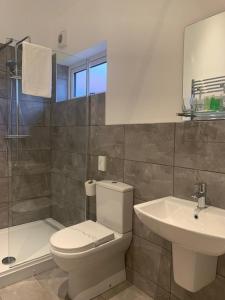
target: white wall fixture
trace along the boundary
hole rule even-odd
[[[106,171],[107,164],[107,160],[106,156],[98,156],[98,170],[104,172]]]
[[[196,202],[188,201],[170,196],[134,206],[135,212],[140,220],[155,233],[172,242],[174,279],[177,284],[192,292],[196,292],[213,281],[216,277],[217,257],[225,253],[225,210],[211,206],[199,212],[198,219],[195,218]]]

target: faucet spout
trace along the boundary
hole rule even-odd
[[[207,208],[206,201],[207,192],[207,188],[205,183],[200,183],[196,185],[197,187],[197,191],[192,197],[198,202],[197,207],[195,210],[194,216],[197,220],[198,218],[199,212],[203,209]]]

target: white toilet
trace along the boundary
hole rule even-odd
[[[69,273],[68,296],[73,300],[88,300],[93,298],[104,292],[110,288],[122,282],[126,279],[125,268],[125,253],[129,246],[132,238],[132,221],[133,199],[133,187],[123,183],[112,181],[99,181],[96,185],[96,198],[97,222],[90,221],[86,221],[77,225],[71,226],[57,232],[50,238],[50,248],[56,263],[61,269]]]

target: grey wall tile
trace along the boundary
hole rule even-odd
[[[37,175],[32,175],[14,176],[11,178],[12,200],[13,201],[23,200],[48,196],[50,195],[50,178],[49,174],[39,174]]]
[[[157,124],[135,125],[125,125],[125,158],[129,160],[141,161],[154,163],[158,164],[169,165],[173,165],[174,145],[174,127],[175,125],[171,123],[167,124]]]
[[[52,206],[51,214],[53,218],[65,226],[71,226],[85,221],[85,214],[84,210],[80,209],[76,207],[71,207],[63,205],[62,204],[58,202],[59,203],[54,203]]]
[[[203,182],[207,184],[207,204],[210,205],[225,209],[225,202],[224,198],[225,188],[225,174],[223,174],[212,172],[193,170],[182,168],[174,168],[174,195],[182,198],[192,200],[191,196],[194,192],[194,184],[199,182]]]
[[[149,228],[142,223],[136,215],[134,212],[133,217],[133,233],[137,236],[144,239],[149,241],[166,249],[170,251],[171,251],[171,243],[168,241],[162,238],[149,229]]]
[[[0,125],[0,151],[7,151],[7,139],[5,138],[7,134],[7,127],[3,125]]]
[[[185,122],[176,124],[177,133],[177,137],[181,138],[185,141],[202,142],[225,142],[225,121],[223,120],[216,120],[212,121],[208,121],[204,122],[200,121]]]
[[[217,270],[217,274],[221,275],[221,276],[225,277],[225,255],[223,255],[218,258]]]
[[[75,99],[70,100],[67,105],[66,108],[66,125],[69,126],[87,126],[88,124],[88,102],[85,96],[81,98]]]
[[[7,74],[5,71],[1,71],[0,69],[0,98],[5,98],[6,100],[9,96],[9,90],[10,88],[8,79]]]
[[[6,62],[8,60],[12,59],[14,56],[14,48],[10,46],[7,46],[5,49],[1,50],[0,55],[0,70],[5,71],[7,71]]]
[[[50,150],[29,150],[16,151],[16,149],[12,149],[14,150],[11,153],[11,163],[10,161],[11,175],[13,176],[18,175],[39,174],[51,172],[50,171],[51,154]]]
[[[148,280],[152,281],[159,286],[170,292],[170,282],[171,260],[171,256],[170,252],[161,247],[160,247],[134,235],[131,245],[128,251],[127,256],[126,262],[128,268],[133,270],[138,273],[148,281]]]
[[[5,228],[9,226],[9,208],[8,203],[1,203],[0,206],[0,229]]]
[[[90,129],[90,146],[89,153],[93,155],[106,155],[111,157],[120,158],[122,159],[124,156],[124,127],[122,126],[117,125],[115,126],[91,126]]]
[[[63,126],[63,127],[52,126],[54,127],[51,127],[51,141],[52,149],[54,150],[58,150],[65,151],[69,149],[69,147],[67,144],[68,136],[68,132],[67,127]]]
[[[52,206],[52,216],[58,221],[66,226],[69,226],[84,221],[85,214],[84,207],[85,201],[84,186],[83,182],[76,180],[65,175],[61,173],[52,173],[51,180],[52,194],[51,198]]]
[[[125,182],[131,185],[135,188],[134,194],[136,199],[139,199],[147,201],[171,195],[173,194],[173,168],[169,166],[156,165],[154,164],[140,162],[128,161],[126,159],[124,170],[124,182]]]
[[[72,99],[67,101],[54,103],[52,109],[52,125],[57,126],[87,126],[88,124],[88,102],[86,97],[82,97],[80,98]]]
[[[46,126],[50,125],[50,105],[47,100],[46,102],[42,101],[20,101],[20,124],[26,126],[26,125],[41,126]],[[13,104],[14,111],[13,120],[14,124],[16,124],[16,105],[14,101]]]
[[[81,127],[72,126],[70,127],[53,127],[52,130],[52,148],[55,150],[69,151],[70,152],[83,153],[83,154],[87,152],[88,140],[88,128],[83,126]]]
[[[153,297],[154,300],[169,300],[170,298],[170,296],[168,292],[161,288],[151,281],[150,280],[146,280],[146,278],[141,276],[141,275],[134,271],[128,268],[126,269],[127,279],[127,280],[142,290],[151,297]]]
[[[52,110],[52,116],[51,125],[54,126],[65,126],[66,122],[66,107],[68,103],[68,101],[64,101],[66,102],[59,102],[53,103],[51,108]]]
[[[91,221],[96,221],[97,218],[96,213],[96,197],[94,196],[90,197],[87,197],[87,215],[88,219],[93,220]]]
[[[85,154],[73,153],[65,151],[61,151],[53,150],[52,153],[52,172],[64,172],[62,173],[78,180],[84,180],[86,176],[86,169],[87,167],[86,156]]]
[[[8,203],[9,201],[9,182],[7,177],[3,178],[0,178],[0,204],[4,203]]]
[[[7,157],[7,152],[4,151],[0,151],[0,177],[4,177],[8,176],[9,164],[8,166]]]
[[[50,144],[50,127],[37,126],[33,127],[21,126],[20,129],[20,134],[24,134],[29,136],[19,141],[19,148],[25,150],[32,150],[36,149],[45,150],[49,150],[51,145]],[[14,143],[13,142],[17,143],[13,140],[11,146],[15,149],[17,149]]]
[[[179,197],[185,199],[192,200],[191,196],[193,195],[195,190],[194,185],[198,183],[199,181],[199,174],[198,170],[194,170],[190,169],[175,167],[174,170],[174,196]]]
[[[124,160],[116,158],[107,157],[107,167],[106,172],[98,171],[98,156],[89,155],[88,170],[88,178],[92,179],[101,180],[112,180],[123,181],[124,164]]]
[[[175,165],[182,167],[197,169],[212,171],[225,173],[225,162],[223,158],[225,150],[225,143],[221,142],[221,138],[222,134],[218,133],[213,139],[212,135],[206,134],[201,132],[205,132],[205,128],[202,129],[202,125],[194,124],[190,123],[190,125],[187,123],[180,123],[176,125],[176,131],[175,154]],[[196,130],[196,134],[194,136],[194,129]],[[211,127],[211,132],[213,132],[212,125]]]
[[[50,217],[50,205],[51,203],[49,198],[45,197],[41,198],[39,198],[23,201],[18,202],[20,203],[12,203],[10,206],[10,213],[12,220],[12,224],[15,225],[25,224],[26,223],[48,218]]]
[[[105,93],[101,93],[103,94],[98,94],[90,96],[90,107],[91,125],[95,126],[96,125],[105,125]]]
[[[10,100],[6,99],[0,98],[0,125],[7,125],[8,119],[8,106],[9,102],[8,101]]]

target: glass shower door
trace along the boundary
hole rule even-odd
[[[8,159],[10,178],[10,200],[9,213],[11,220],[11,225],[9,229],[9,256],[15,258],[15,262],[12,266],[48,255],[49,252],[48,241],[52,233],[58,230],[57,224],[51,224],[50,173],[51,162],[50,133],[50,110],[51,100],[40,97],[36,97],[23,94],[21,90],[21,61],[22,47],[18,45],[15,48],[15,67],[10,70],[11,93],[9,114],[8,131],[9,159]]]
[[[53,55],[53,95],[51,99],[22,94],[21,89],[21,78],[20,74],[21,64],[21,48],[18,48],[18,74],[11,74],[11,108],[9,112],[8,136],[9,152],[10,194],[10,206],[9,213],[11,220],[11,225],[9,229],[9,256],[15,258],[15,262],[9,266],[13,266],[49,257],[49,240],[52,234],[63,227],[79,223],[85,220],[86,214],[86,197],[84,191],[84,183],[86,179],[88,154],[87,156],[89,129],[89,97],[84,97],[77,99],[68,99],[68,90],[62,90],[68,86],[67,67],[56,61],[56,57]]]

